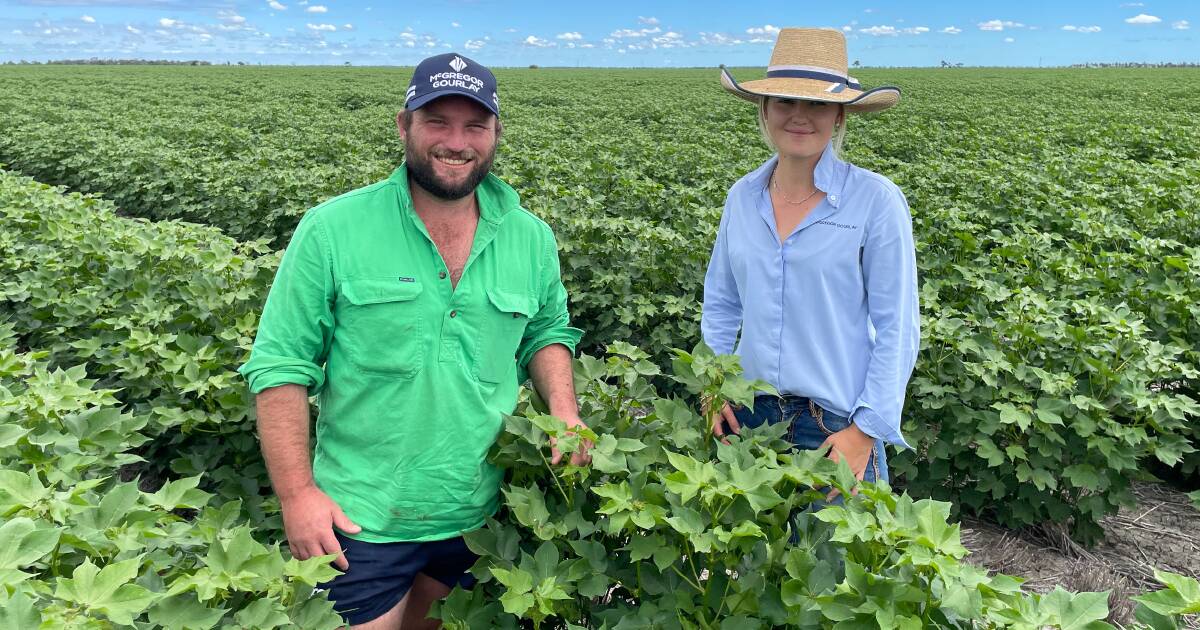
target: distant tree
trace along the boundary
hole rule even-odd
[[[857,67],[855,68],[861,67],[861,61],[856,59],[853,63],[853,67]]]

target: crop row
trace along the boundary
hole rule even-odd
[[[243,448],[236,432],[248,433],[245,403],[229,381],[246,348],[256,309],[277,259],[200,226],[120,218],[109,203],[78,196],[0,171],[0,252],[5,262],[0,336],[0,627],[277,628],[332,629],[341,623],[314,586],[334,574],[324,557],[298,562],[281,550],[276,506],[260,499],[265,476],[252,447]],[[597,433],[592,467],[551,470],[544,460],[547,433],[571,447],[561,423],[524,402],[490,457],[509,471],[503,511],[468,542],[484,558],[475,569],[483,582],[474,591],[456,591],[439,610],[450,628],[540,627],[723,627],[820,626],[835,622],[891,626],[1100,628],[1108,610],[1105,594],[1055,592],[1042,596],[1023,594],[1013,577],[987,575],[967,564],[949,504],[894,495],[885,487],[868,487],[844,505],[793,518],[793,512],[824,496],[809,487],[835,486],[848,495],[855,482],[849,472],[814,453],[788,454],[779,427],[721,446],[706,438],[701,420],[685,401],[658,397],[648,379],[661,376],[644,351],[616,343],[605,361],[584,356],[576,365],[582,410]],[[752,395],[752,385],[738,379],[736,361],[701,350],[677,353],[671,375],[694,397],[723,393],[741,401]],[[1139,620],[1156,628],[1173,626],[1181,613],[1200,605],[1200,583],[1182,576],[1159,573],[1162,590],[1140,597]],[[167,470],[145,460],[166,448],[180,455]],[[241,457],[236,475],[221,469]],[[191,470],[213,461],[203,478]]]
[[[1019,526],[1049,520],[1070,522],[1084,540],[1098,536],[1098,519],[1130,501],[1130,477],[1157,469],[1196,474],[1200,378],[1200,136],[1185,105],[1198,84],[1187,72],[962,71],[863,72],[868,83],[895,82],[905,88],[905,102],[883,116],[850,122],[848,156],[854,162],[893,177],[909,197],[917,240],[924,336],[904,424],[919,449],[891,459],[909,489]],[[304,210],[324,198],[383,177],[403,158],[391,122],[408,77],[403,70],[122,69],[5,69],[0,100],[0,157],[16,169],[114,199],[124,212],[155,219],[185,218],[281,246]],[[645,348],[664,366],[671,347],[691,347],[697,336],[701,283],[725,189],[766,157],[748,106],[722,94],[708,71],[563,71],[504,71],[500,77],[506,125],[496,168],[557,231],[573,313],[591,351],[617,339]],[[18,100],[32,86],[54,86]]]

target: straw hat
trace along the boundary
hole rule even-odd
[[[899,102],[900,90],[895,87],[881,87],[863,92],[857,80],[848,75],[848,69],[845,36],[839,31],[829,29],[785,28],[779,32],[765,78],[739,84],[723,67],[721,77],[723,87],[741,98],[755,102],[768,96],[844,104],[847,112],[863,113],[882,111]]]

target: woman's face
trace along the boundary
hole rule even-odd
[[[769,97],[765,109],[765,124],[768,134],[775,145],[781,157],[807,159],[819,157],[831,140],[836,125],[840,124],[842,117],[842,106],[838,104],[792,99]]]

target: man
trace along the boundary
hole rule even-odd
[[[477,528],[496,510],[502,473],[484,459],[502,427],[502,415],[514,411],[519,382],[528,374],[554,414],[573,427],[582,427],[573,391],[571,357],[582,331],[570,327],[554,237],[548,226],[521,207],[517,193],[489,171],[502,128],[494,74],[461,54],[426,58],[416,69],[396,124],[405,144],[405,160],[387,180],[344,194],[310,210],[300,222],[285,253],[266,304],[250,360],[241,369],[257,398],[259,432],[270,476],[281,503],[288,544],[297,559],[336,553],[335,565],[346,572],[328,584],[330,598],[352,627],[376,629],[437,627],[425,617],[431,602],[445,596],[456,583],[467,585],[474,558],[460,535]],[[316,450],[310,466],[308,395],[319,395]],[[588,461],[582,446],[571,458],[579,466]]]

